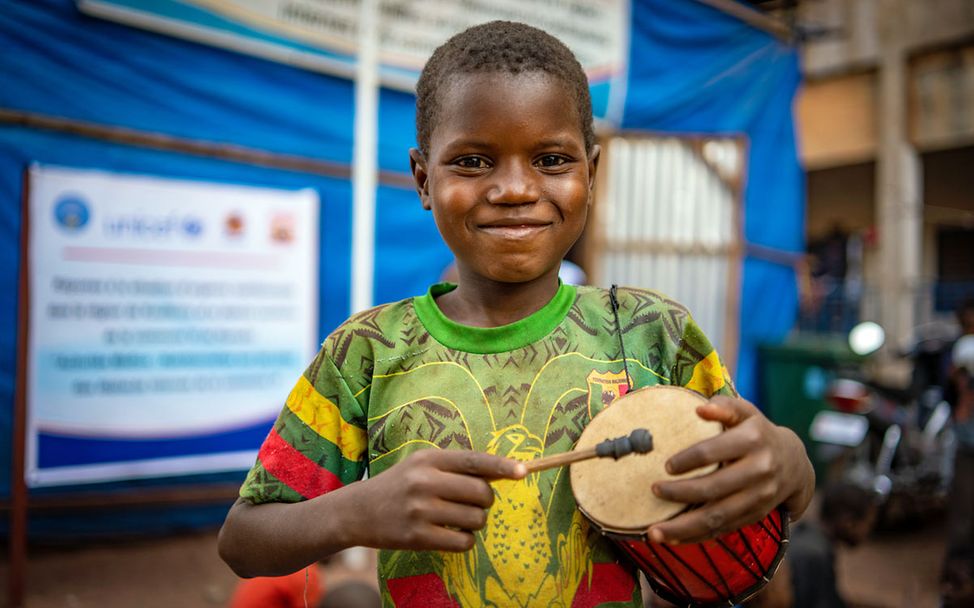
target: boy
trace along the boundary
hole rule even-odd
[[[588,421],[628,388],[661,383],[680,384],[717,397],[698,414],[728,426],[727,432],[672,457],[666,466],[674,474],[722,461],[726,465],[707,476],[657,484],[651,490],[661,497],[702,507],[650,528],[654,541],[694,542],[757,520],[781,502],[796,516],[805,509],[813,491],[813,473],[798,437],[770,423],[753,406],[735,397],[715,352],[683,307],[654,292],[575,287],[558,282],[559,263],[585,227],[599,156],[586,77],[571,52],[550,35],[522,24],[495,22],[468,29],[434,51],[417,85],[418,148],[409,152],[418,195],[457,259],[458,285],[435,284],[426,295],[379,307],[354,316],[331,335],[288,399],[220,533],[220,553],[240,576],[284,574],[354,544],[380,548],[379,579],[384,605],[594,606],[612,602],[639,605],[640,593],[630,567],[619,564],[610,546],[579,514],[563,469],[528,475],[521,461],[570,450]],[[369,479],[357,482],[368,466]]]

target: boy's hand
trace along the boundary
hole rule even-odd
[[[814,473],[801,441],[791,430],[773,424],[752,404],[742,399],[716,395],[708,404],[696,408],[701,418],[722,423],[726,430],[717,436],[694,445],[672,456],[666,464],[669,474],[682,474],[710,464],[723,463],[722,467],[711,473],[693,478],[655,483],[652,490],[659,498],[700,506],[665,522],[653,525],[648,531],[653,542],[700,542],[740,528],[759,520],[782,503],[795,520],[805,510],[814,492]]]
[[[474,547],[474,531],[482,529],[486,522],[486,510],[494,502],[494,493],[487,480],[504,478],[519,479],[527,474],[523,463],[491,454],[469,451],[425,449],[412,454],[386,471],[357,485],[360,494],[356,503],[360,505],[362,545],[390,549],[464,551]]]

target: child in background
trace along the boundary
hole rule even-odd
[[[290,395],[220,533],[220,554],[241,577],[291,572],[348,546],[379,547],[379,581],[383,605],[597,606],[608,603],[641,605],[635,573],[577,511],[566,472],[555,469],[528,475],[522,461],[570,450],[590,419],[628,389],[657,384],[681,385],[714,398],[697,413],[726,427],[725,433],[672,456],[666,467],[672,475],[723,462],[714,473],[652,485],[657,497],[701,506],[650,528],[649,535],[656,542],[698,542],[758,520],[781,503],[797,518],[815,490],[812,469],[798,436],[769,422],[754,406],[736,396],[716,353],[684,307],[658,293],[639,289],[607,290],[560,283],[559,264],[586,225],[599,160],[587,80],[572,52],[552,36],[521,23],[493,22],[463,31],[435,51],[422,72],[417,89],[417,148],[409,154],[418,196],[457,259],[458,283],[433,285],[427,294],[358,313],[331,334]]]
[[[953,548],[945,561],[940,583],[941,597],[941,608],[968,608],[974,605],[974,563],[974,553],[968,545],[960,548]]]
[[[786,558],[790,567],[790,575],[794,608],[844,608],[846,604],[838,589],[835,567],[836,548],[840,545],[855,547],[867,538],[873,527],[877,513],[876,496],[870,491],[848,482],[835,482],[823,488],[818,522],[805,521],[796,526],[792,532],[789,548]]]
[[[228,608],[303,608],[317,605],[322,595],[321,575],[317,566],[313,565],[288,575],[276,577],[256,577],[242,580],[238,583],[228,604]]]
[[[362,581],[354,580],[347,580],[330,587],[316,608],[379,608],[381,604],[380,596],[373,585]]]

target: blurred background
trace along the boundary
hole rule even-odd
[[[823,487],[838,481],[867,491],[877,508],[858,547],[832,533],[839,591],[851,606],[972,606],[971,502],[970,349],[961,338],[974,330],[959,313],[974,294],[974,3],[969,0],[469,0],[464,2],[384,0],[4,0],[0,16],[0,444],[0,529],[8,548],[0,567],[7,606],[229,606],[239,582],[215,554],[216,531],[284,398],[323,338],[353,311],[425,292],[453,262],[412,188],[406,151],[415,144],[413,84],[431,49],[464,27],[498,18],[526,21],[552,32],[574,50],[589,75],[602,157],[592,221],[567,259],[584,271],[575,280],[603,286],[615,283],[658,289],[685,303],[720,350],[741,394],[805,441]],[[326,590],[348,580],[374,581],[371,553],[353,550],[316,569]],[[817,503],[809,519],[831,530]]]

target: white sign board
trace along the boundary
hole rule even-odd
[[[411,90],[420,70],[435,48],[455,34],[471,26],[494,20],[518,21],[538,27],[561,39],[575,54],[591,80],[594,116],[604,118],[609,101],[611,81],[624,78],[628,52],[629,0],[378,0],[379,61],[385,85]],[[77,0],[80,10],[93,15],[263,57],[347,77],[354,75],[359,25],[359,2],[355,0],[147,0]]]
[[[248,468],[292,385],[317,350],[318,274],[318,197],[314,190],[287,191],[40,166],[33,166],[29,178],[27,433],[27,481],[32,487]]]
[[[622,2],[618,0],[547,0],[543,2],[526,0],[427,0],[412,2],[397,0],[379,0],[380,57],[383,64],[405,67],[418,72],[434,49],[456,33],[477,24],[499,19],[528,23],[555,35],[570,47],[588,72],[601,73],[618,68],[621,55]],[[358,3],[345,0],[182,0],[221,15],[318,46],[354,55],[358,47],[357,39],[359,11]]]

